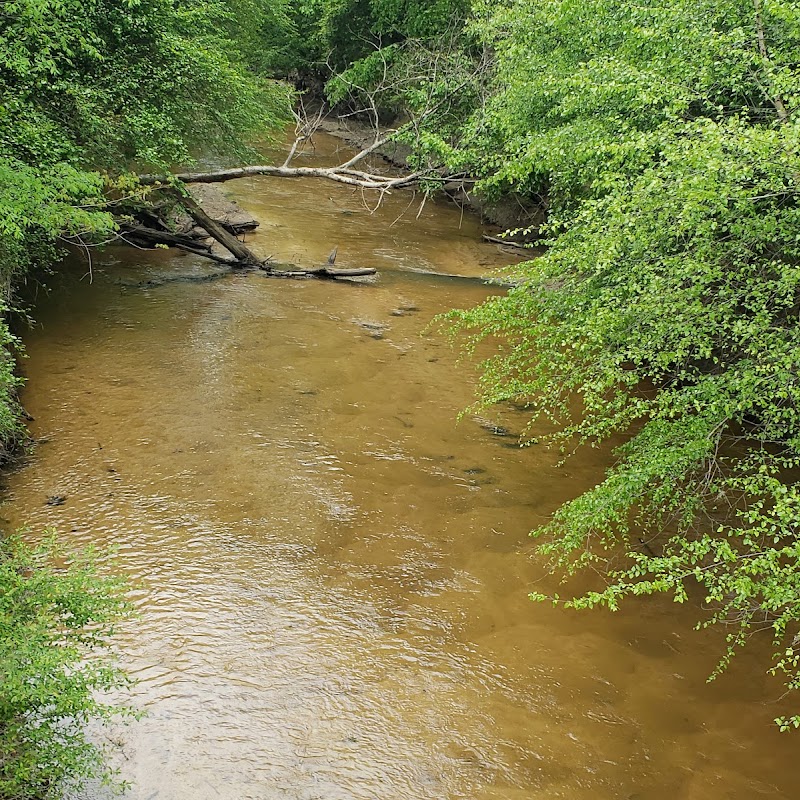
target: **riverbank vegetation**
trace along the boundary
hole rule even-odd
[[[363,90],[393,82],[401,88],[391,101],[411,116],[433,96],[444,99],[444,112],[401,134],[414,150],[414,164],[477,177],[476,191],[490,197],[512,195],[545,208],[547,222],[537,233],[547,253],[512,272],[517,287],[475,309],[452,314],[450,321],[474,343],[489,338],[501,346],[484,365],[481,402],[525,404],[533,418],[554,421],[559,432],[549,439],[566,449],[596,445],[618,434],[626,438],[613,467],[596,488],[567,504],[535,534],[556,568],[570,573],[590,564],[606,576],[603,586],[577,599],[546,598],[578,607],[617,606],[626,596],[667,592],[679,603],[693,597],[710,610],[700,624],[724,624],[729,642],[720,669],[755,630],[771,631],[777,651],[773,665],[792,689],[800,688],[800,493],[796,479],[800,465],[800,328],[800,213],[798,209],[800,122],[793,113],[800,96],[800,8],[785,0],[672,1],[656,4],[561,0],[475,0],[469,8],[450,2],[446,24],[431,15],[438,36],[434,47],[394,16],[390,36],[382,26],[389,15],[414,4],[329,2],[328,8],[370,8],[371,49],[328,82],[334,100],[345,81]],[[337,39],[328,28],[338,17],[333,13],[322,17],[329,47]],[[427,71],[418,69],[421,52],[436,52]],[[796,715],[778,720],[783,727],[800,725]],[[473,68],[489,58],[489,72]]]
[[[456,318],[479,337],[498,336],[504,350],[484,365],[484,400],[526,402],[534,416],[556,420],[563,445],[596,444],[619,432],[628,436],[604,482],[562,508],[537,534],[543,550],[569,571],[600,561],[608,583],[569,604],[616,608],[624,596],[668,592],[678,603],[697,596],[711,612],[704,622],[729,625],[727,658],[758,629],[772,630],[777,651],[774,669],[785,672],[790,688],[800,685],[797,625],[800,615],[800,493],[796,479],[800,460],[800,216],[798,194],[800,121],[792,113],[800,93],[800,14],[795,2],[672,2],[655,4],[518,0],[509,4],[482,3],[473,27],[496,52],[495,90],[487,107],[468,121],[466,151],[476,163],[487,150],[495,154],[482,184],[491,192],[510,186],[542,195],[548,205],[547,254],[519,270],[520,287]],[[780,724],[800,724],[797,716]]]
[[[256,73],[261,48],[253,33],[283,19],[281,8],[251,0],[173,3],[169,0],[7,0],[0,9],[0,274],[7,289],[4,302],[13,304],[13,288],[33,269],[54,263],[58,245],[100,242],[115,235],[114,204],[138,191],[124,175],[136,165],[167,165],[187,162],[199,148],[213,156],[244,159],[253,156],[246,137],[270,132],[288,118],[288,89]],[[19,437],[20,427],[13,412],[0,413],[0,439],[7,448]],[[10,408],[16,385],[11,368],[0,370],[0,405]]]
[[[64,562],[52,540],[37,548],[30,548],[14,537],[0,541],[0,712],[0,797],[18,800],[40,800],[45,797],[61,797],[65,787],[76,788],[89,779],[114,780],[103,758],[104,749],[87,737],[87,723],[127,713],[124,708],[103,700],[105,693],[126,685],[125,676],[104,654],[117,621],[127,613],[121,580],[100,576],[91,559],[73,560],[65,566],[55,567],[54,562]]]
[[[96,244],[116,235],[121,204],[152,190],[135,176],[189,164],[197,151],[219,164],[255,163],[248,142],[280,127],[290,116],[290,82],[348,113],[397,127],[417,180],[431,190],[466,175],[483,197],[512,197],[543,210],[547,223],[535,231],[547,254],[516,269],[511,292],[450,319],[473,344],[490,336],[500,349],[485,365],[481,399],[487,403],[515,402],[558,425],[554,441],[567,449],[625,435],[614,466],[596,488],[563,507],[536,535],[560,570],[602,565],[606,584],[568,604],[616,608],[626,596],[669,592],[677,602],[706,598],[707,622],[728,625],[730,654],[756,630],[772,631],[777,652],[773,666],[794,690],[800,686],[800,491],[800,384],[800,267],[800,125],[793,111],[800,100],[800,9],[791,0],[668,0],[659,4],[580,0],[303,0],[8,0],[0,10],[0,272],[10,288],[37,266],[53,264],[60,243]],[[8,361],[0,373],[0,437],[9,443],[21,432],[12,404],[16,381]],[[789,717],[780,724],[800,726],[800,717]]]

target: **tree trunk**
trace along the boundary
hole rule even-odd
[[[763,18],[761,0],[753,0],[755,15],[756,30],[759,52],[762,58],[765,70],[768,71],[772,66],[767,47],[764,21]],[[781,123],[786,123],[789,119],[790,114],[785,102],[779,91],[775,90],[771,78],[767,75],[767,83],[774,92],[770,99],[777,113],[778,118]]]
[[[260,267],[264,263],[264,259],[259,259],[254,253],[219,223],[211,218],[189,194],[178,194],[178,200],[197,224],[234,256],[235,262],[231,266],[251,266]]]

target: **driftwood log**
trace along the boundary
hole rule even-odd
[[[329,256],[326,264],[321,267],[304,270],[281,270],[273,266],[268,269],[261,267],[269,273],[277,277],[314,278],[336,279],[341,278],[361,277],[375,274],[376,270],[372,268],[362,268],[340,269],[334,267],[335,261],[337,254],[338,248],[334,248]]]
[[[502,238],[486,234],[482,234],[482,239],[487,242],[507,247],[530,252],[533,243],[520,242]]]
[[[265,261],[259,258],[233,234],[228,231],[224,226],[209,216],[188,192],[178,195],[178,201],[197,224],[228,251],[233,255],[234,259],[232,266],[242,266],[249,267],[262,265]]]
[[[213,218],[189,191],[166,188],[161,191],[183,210],[190,220],[186,234],[170,231],[168,222],[151,208],[136,211],[136,220],[126,219],[119,223],[120,238],[129,243],[144,247],[162,246],[173,247],[227,265],[233,270],[259,269],[274,277],[337,279],[367,276],[377,274],[374,268],[339,269],[335,267],[336,249],[330,255],[325,265],[309,269],[296,268],[292,265],[278,264],[269,259],[261,259],[235,233],[253,230],[259,224],[254,220],[234,221]],[[222,247],[228,256],[218,254],[208,239],[212,239]],[[234,203],[228,203],[231,209],[241,211]],[[215,205],[213,197],[209,205]]]

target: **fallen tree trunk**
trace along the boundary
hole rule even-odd
[[[376,270],[368,268],[342,270],[333,268],[334,253],[327,265],[309,270],[282,270],[268,261],[260,259],[221,223],[208,215],[187,189],[182,190],[175,185],[177,181],[184,184],[209,184],[256,176],[268,176],[286,178],[322,178],[361,189],[376,190],[381,198],[392,190],[410,187],[418,184],[425,179],[445,181],[455,176],[443,176],[440,170],[428,169],[398,176],[389,176],[356,169],[356,165],[388,141],[379,138],[346,161],[333,167],[292,167],[289,163],[296,150],[297,141],[283,165],[262,165],[193,173],[181,173],[169,175],[140,174],[137,178],[142,185],[155,187],[173,195],[194,221],[233,256],[231,267],[258,267],[276,276],[289,277],[312,277],[333,279],[374,275]]]
[[[258,220],[239,206],[236,202],[226,195],[221,184],[194,184],[186,188],[192,197],[210,217],[220,224],[230,233],[238,237],[249,232],[256,230],[259,226]],[[181,234],[192,235],[192,230],[197,231],[196,222],[186,211],[183,207],[179,205],[180,213],[176,213],[175,208],[167,218],[170,225],[169,230]]]
[[[438,170],[428,169],[398,176],[383,175],[357,169],[356,165],[387,142],[389,137],[379,138],[343,163],[330,167],[292,167],[290,163],[299,142],[308,138],[309,134],[301,132],[284,163],[280,166],[272,165],[247,166],[209,172],[183,173],[168,175],[140,174],[137,178],[142,185],[155,187],[174,196],[199,227],[205,230],[233,256],[232,266],[255,267],[287,276],[328,278],[351,277],[374,274],[375,270],[367,268],[356,270],[335,270],[332,258],[327,265],[310,270],[286,272],[269,267],[268,262],[260,259],[217,220],[208,215],[185,187],[183,191],[175,185],[177,181],[185,185],[218,183],[253,176],[269,176],[285,178],[322,178],[361,189],[377,190],[381,198],[392,190],[414,186],[426,178],[444,180]]]
[[[234,235],[227,230],[223,225],[210,217],[194,199],[187,193],[178,195],[179,202],[197,224],[234,256],[231,266],[259,267],[263,265],[265,260],[259,258]]]
[[[292,265],[273,264],[269,260],[263,261],[251,254],[255,260],[245,262],[237,258],[224,258],[212,252],[211,246],[201,241],[185,235],[170,233],[123,221],[120,227],[120,235],[124,242],[139,242],[146,246],[162,244],[213,260],[231,267],[231,271],[240,271],[244,269],[259,269],[271,276],[285,278],[300,278],[341,279],[374,275],[378,271],[373,268],[334,268],[336,248],[331,254],[326,264],[320,267],[307,269],[296,268]],[[200,281],[223,277],[230,272],[219,272],[209,276],[179,276],[141,282],[132,285],[149,287],[176,280],[195,280]],[[214,221],[200,208],[199,218],[204,220],[202,226],[206,229],[206,220],[213,224],[208,227],[214,227]],[[237,241],[240,246],[250,252],[242,243]]]
[[[357,268],[343,269],[333,268],[326,265],[322,267],[303,270],[283,270],[272,268],[262,268],[269,274],[276,277],[336,279],[368,276],[377,274],[377,270],[373,268]]]
[[[380,175],[353,169],[347,166],[323,167],[296,167],[269,165],[259,165],[207,172],[161,175],[143,174],[138,176],[139,182],[144,185],[165,185],[177,179],[186,184],[199,183],[214,183],[255,176],[268,176],[286,178],[299,178],[308,177],[323,178],[359,188],[383,191],[415,185],[431,170],[395,177]]]

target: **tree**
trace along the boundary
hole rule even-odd
[[[800,94],[800,16],[795,2],[747,0],[621,4],[604,0],[516,0],[481,4],[475,27],[497,53],[497,87],[485,113],[473,119],[463,157],[482,165],[486,192],[516,187],[544,198],[549,210],[546,255],[520,268],[518,288],[477,308],[451,317],[478,338],[499,337],[504,349],[484,364],[483,402],[525,401],[534,417],[555,420],[561,445],[595,444],[621,432],[628,436],[604,482],[561,508],[535,535],[543,539],[541,550],[570,572],[590,563],[604,565],[606,584],[566,603],[579,607],[606,606],[615,610],[626,596],[663,592],[684,603],[698,586],[712,611],[702,624],[729,624],[726,662],[753,630],[771,629],[776,645],[775,670],[785,672],[789,688],[800,688],[800,492],[795,475],[800,463],[800,189],[800,122],[791,115]],[[800,726],[795,716],[780,724]]]
[[[58,243],[101,239],[115,234],[114,205],[137,189],[123,175],[135,164],[163,168],[170,163],[190,163],[198,148],[219,159],[253,157],[247,137],[275,129],[289,119],[289,89],[254,73],[259,56],[257,44],[240,32],[283,18],[283,0],[210,0],[7,0],[0,8],[0,278],[6,290],[0,311],[7,311],[14,285],[34,266],[53,263]],[[7,358],[0,369],[0,448],[10,450],[22,434],[13,400],[17,383]],[[0,340],[5,345],[12,341],[4,323],[0,323]]]
[[[91,778],[112,779],[112,775],[104,763],[102,748],[87,738],[86,725],[91,720],[107,720],[125,710],[102,701],[100,693],[125,686],[125,675],[104,655],[115,623],[127,612],[120,580],[100,576],[91,560],[83,559],[61,569],[51,565],[58,554],[51,543],[32,550],[15,537],[0,541],[0,763],[0,797],[17,800],[38,800],[62,797],[64,788],[77,788]]]
[[[251,23],[263,25],[267,11],[281,10],[266,0],[211,1],[187,0],[9,0],[0,12],[0,84],[4,101],[0,127],[3,155],[39,165],[66,162],[92,168],[122,169],[133,162],[162,165],[191,162],[193,149],[201,145],[208,154],[252,156],[242,137],[270,128],[286,119],[288,94],[284,89],[255,75],[249,68],[256,57],[254,44],[239,33]]]
[[[307,71],[326,66],[321,72],[323,79],[346,70],[361,60],[372,55],[376,49],[410,40],[432,41],[454,26],[461,27],[469,13],[470,0],[366,0],[304,0],[294,5],[290,13],[297,28],[304,31],[307,43],[306,48],[298,47],[293,54],[293,68]]]

